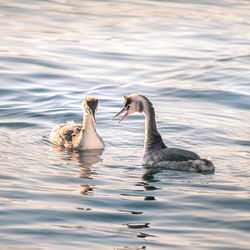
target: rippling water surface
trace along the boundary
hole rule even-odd
[[[250,84],[250,4],[249,0],[193,1],[106,1],[52,0],[44,1],[0,1],[0,227],[1,248],[29,249],[39,248],[84,249],[249,249],[250,215],[250,140],[249,136]],[[123,94],[140,93],[146,95],[155,105],[158,127],[167,145],[193,150],[202,156],[213,158],[217,172],[209,175],[164,170],[150,175],[141,164],[144,138],[144,116],[139,114],[132,115],[118,126],[110,118],[122,108]],[[71,120],[81,123],[82,119],[81,103],[85,96],[96,96],[100,98],[100,109],[97,115],[97,129],[107,145],[103,152],[69,152],[51,145],[48,140],[51,128],[60,122]]]

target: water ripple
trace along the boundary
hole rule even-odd
[[[49,249],[56,248],[81,249],[249,249],[249,180],[250,176],[249,165],[249,111],[250,107],[249,70],[249,2],[244,0],[216,1],[131,1],[122,3],[114,1],[38,1],[34,4],[27,0],[20,1],[14,0],[0,4],[1,51],[0,116],[0,183],[0,239],[2,248]],[[110,118],[122,108],[123,96],[132,93],[146,94],[155,106],[158,129],[167,145],[190,149],[205,157],[211,157],[216,167],[215,173],[211,175],[145,168],[141,164],[144,139],[144,115],[132,114],[119,125]],[[97,153],[70,151],[52,145],[48,139],[50,131],[57,124],[71,120],[82,123],[82,101],[87,96],[97,96],[100,100],[100,108],[96,115],[97,130],[106,143],[106,150]]]

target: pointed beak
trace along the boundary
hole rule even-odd
[[[124,107],[121,111],[112,118],[113,120],[115,118],[124,112],[126,112],[122,118],[118,121],[118,124],[128,116],[128,107]]]

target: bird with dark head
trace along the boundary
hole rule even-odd
[[[118,114],[113,117],[113,119],[120,115],[120,114],[125,113],[123,117],[119,120],[119,124],[123,120],[128,116],[136,112],[143,112],[145,115],[145,136],[144,149],[143,164],[150,166],[155,166],[168,169],[185,171],[194,172],[206,172],[210,173],[214,172],[215,168],[211,160],[206,159],[202,159],[199,155],[191,151],[177,148],[170,148],[165,145],[159,132],[158,131],[156,124],[154,107],[147,97],[137,94],[132,95],[124,96],[123,108]]]
[[[83,121],[82,125],[76,124],[72,121],[70,121],[65,124],[59,124],[55,126],[52,130],[49,138],[51,142],[59,146],[62,146],[66,148],[73,149],[83,150],[94,149],[104,149],[104,143],[102,139],[98,134],[95,128],[95,114],[98,110],[99,106],[97,98],[93,97],[86,97],[83,102],[83,110],[84,114]]]

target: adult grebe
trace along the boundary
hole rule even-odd
[[[124,112],[126,112],[119,122],[119,123],[125,118],[129,115],[135,112],[144,112],[145,116],[145,137],[144,150],[143,163],[144,165],[161,167],[168,169],[185,171],[194,172],[214,172],[215,168],[211,160],[205,159],[201,159],[199,155],[191,151],[175,148],[168,148],[164,143],[160,134],[157,129],[155,118],[155,114],[153,106],[151,102],[143,95],[133,94],[134,95],[124,96],[124,105],[123,109],[116,115],[113,118],[113,119]]]
[[[59,146],[62,146],[66,148],[73,149],[85,150],[92,149],[104,149],[104,143],[102,139],[98,134],[94,126],[95,122],[95,114],[98,110],[99,105],[98,103],[98,99],[93,97],[86,97],[83,103],[83,110],[85,114],[83,120],[83,125],[76,124],[72,121],[70,121],[65,124],[59,124],[55,126],[52,130],[49,138],[51,142]]]

